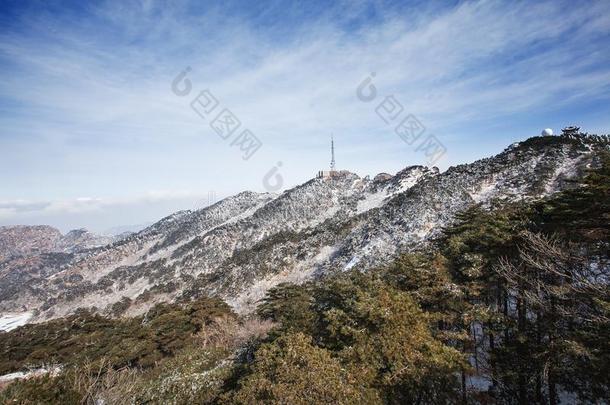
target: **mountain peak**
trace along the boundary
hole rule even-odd
[[[570,186],[570,179],[581,176],[587,167],[594,164],[597,151],[607,148],[608,138],[587,135],[576,137],[534,137],[512,146],[496,156],[453,167],[442,173],[437,169],[418,165],[406,167],[395,174],[381,173],[370,179],[345,170],[329,177],[318,177],[279,194],[245,191],[198,210],[179,211],[138,232],[102,247],[91,246],[90,233],[84,230],[71,231],[65,238],[44,227],[57,247],[68,238],[78,249],[61,248],[70,255],[59,259],[40,258],[37,265],[45,276],[23,270],[23,261],[4,262],[0,282],[1,307],[6,309],[25,308],[38,311],[38,319],[52,318],[73,312],[76,308],[95,306],[98,311],[108,312],[113,304],[127,297],[133,304],[125,310],[132,314],[140,313],[160,301],[170,301],[202,295],[213,295],[226,299],[237,311],[248,312],[270,287],[282,282],[300,282],[324,274],[354,267],[364,270],[383,264],[401,252],[421,247],[453,221],[458,213],[475,204],[485,204],[496,199],[511,200],[541,198]],[[26,294],[16,294],[15,283],[23,284],[25,279],[30,287]],[[10,276],[17,281],[7,286],[5,279]]]

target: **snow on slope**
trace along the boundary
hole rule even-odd
[[[0,316],[0,331],[9,331],[14,329],[20,326],[25,325],[32,316],[32,312],[26,312],[22,313],[8,313]]]
[[[279,195],[244,192],[201,210],[180,212],[118,242],[58,262],[59,266],[44,262],[45,269],[53,278],[34,279],[25,292],[6,291],[0,277],[0,310],[16,309],[21,305],[41,311],[37,320],[65,315],[80,307],[96,307],[101,311],[108,311],[112,304],[126,297],[132,300],[132,311],[141,311],[159,301],[209,294],[222,297],[240,312],[248,312],[269,288],[281,282],[299,282],[331,272],[356,268],[364,270],[385,264],[398,254],[421,246],[454,220],[457,213],[477,203],[486,204],[495,199],[511,200],[539,198],[569,186],[565,179],[582,175],[584,168],[594,163],[594,151],[607,147],[607,141],[553,137],[532,139],[510,147],[495,157],[451,168],[445,172],[418,166],[409,167],[396,174],[361,178],[351,172],[332,179],[316,178]]]

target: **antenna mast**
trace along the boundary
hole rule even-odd
[[[334,139],[332,133],[331,135],[331,159],[330,168],[331,172],[334,172],[335,170],[335,162],[334,143]]]

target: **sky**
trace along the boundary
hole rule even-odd
[[[84,227],[100,233],[124,226],[143,226],[177,210],[200,208],[243,190],[279,192],[307,181],[329,166],[331,133],[335,142],[337,168],[372,176],[381,172],[394,173],[409,165],[434,165],[442,169],[494,155],[512,143],[537,135],[546,127],[558,132],[564,125],[577,124],[589,133],[610,134],[610,2],[606,1],[464,1],[128,1],[1,1],[0,11],[0,225],[49,224],[63,231]],[[400,136],[396,128],[408,122],[410,136]]]

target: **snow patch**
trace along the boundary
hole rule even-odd
[[[32,312],[26,312],[22,313],[14,314],[16,313],[9,314],[5,314],[0,317],[0,331],[10,331],[20,326],[25,325],[32,316]]]
[[[497,182],[493,181],[490,181],[485,183],[480,187],[478,191],[470,194],[471,197],[476,203],[480,203],[488,200],[489,198],[494,196],[497,186]]]
[[[39,368],[30,370],[25,372],[21,371],[7,374],[0,376],[0,383],[4,383],[9,382],[20,379],[25,379],[34,377],[38,377],[49,373],[53,376],[57,375],[61,371],[61,367],[56,366],[49,368]]]
[[[352,268],[357,264],[359,263],[360,259],[359,257],[355,256],[344,266],[344,271],[350,270]]]
[[[363,199],[358,201],[356,213],[359,214],[381,206],[390,194],[385,189],[381,191],[373,194],[368,195]]]
[[[482,375],[476,376],[468,376],[466,380],[466,385],[467,389],[481,392],[485,392],[489,390],[492,386],[492,381],[489,377]]]
[[[224,297],[226,302],[238,313],[246,313],[252,309],[260,300],[264,298],[268,290],[281,283],[301,284],[310,279],[315,271],[317,265],[329,259],[332,254],[336,252],[336,248],[331,246],[323,246],[319,251],[317,255],[306,261],[283,271],[276,275],[262,279],[257,281],[241,294],[233,297]]]
[[[559,184],[562,178],[571,178],[575,176],[578,163],[583,158],[581,157],[574,159],[565,159],[555,170],[551,179],[545,187],[545,193],[550,194],[556,192],[560,189]]]

